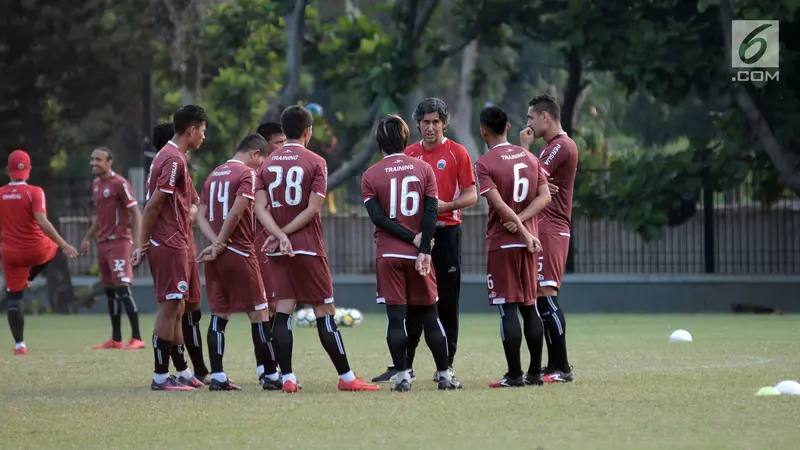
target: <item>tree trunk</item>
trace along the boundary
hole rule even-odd
[[[54,227],[59,230],[59,224],[57,206],[51,194],[58,186],[53,186],[49,168],[52,152],[46,138],[46,125],[41,113],[39,95],[34,86],[29,86],[21,97],[20,108],[20,118],[23,124],[25,148],[31,156],[32,182],[37,183],[46,193],[48,216]],[[48,299],[52,312],[65,314],[70,312],[75,299],[69,267],[63,254],[59,251],[54,259],[46,269]]]
[[[305,11],[308,0],[295,0],[293,11],[286,19],[287,50],[286,61],[286,78],[283,93],[279,103],[267,109],[261,118],[261,122],[272,121],[277,121],[283,109],[296,103],[298,99],[300,87],[300,78],[302,67],[302,60]]]
[[[567,55],[568,63],[568,78],[563,100],[561,111],[561,124],[563,129],[566,133],[571,135],[573,132],[576,107],[580,96],[585,87],[583,80],[583,76],[584,66],[577,48],[572,47]]]
[[[776,137],[763,115],[744,86],[739,83],[735,83],[733,90],[734,99],[750,125],[754,134],[759,141],[777,170],[786,186],[796,195],[800,196],[800,174],[797,169],[799,162],[794,154],[788,149],[783,147]],[[723,32],[723,40],[725,44],[725,52],[726,70],[732,71],[730,58],[731,50],[731,23],[733,16],[733,8],[730,0],[722,0],[719,7],[719,17]]]
[[[478,50],[478,40],[475,39],[463,49],[462,54],[460,77],[457,97],[456,108],[451,120],[451,124],[456,140],[466,147],[473,161],[475,161],[482,153],[482,146],[479,147],[472,135],[473,125],[473,116],[472,99],[470,94],[471,78],[476,66]]]

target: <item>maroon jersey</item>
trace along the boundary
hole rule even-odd
[[[422,231],[425,197],[438,197],[436,177],[430,165],[416,158],[401,154],[389,155],[368,169],[362,177],[362,195],[365,202],[373,198],[377,199],[387,217],[416,234]],[[416,247],[395,237],[386,231],[376,227],[374,234],[378,257],[394,257],[415,259],[419,252]]]
[[[545,145],[540,154],[540,170],[559,188],[559,192],[552,196],[552,200],[541,213],[539,219],[539,227],[543,233],[570,233],[572,204],[575,176],[578,163],[578,152],[576,144],[565,132],[562,132]]]
[[[327,187],[327,166],[324,159],[299,144],[287,143],[279,150],[271,154],[267,162],[261,167],[259,175],[261,179],[259,186],[266,191],[270,211],[279,227],[284,227],[307,208],[312,195],[326,197]],[[317,215],[308,225],[289,236],[294,253],[316,256],[325,256],[321,218]]]
[[[185,156],[171,140],[167,145],[158,152],[151,165],[147,183],[147,201],[154,191],[159,190],[169,195],[161,209],[152,230],[150,238],[154,245],[162,246],[181,253],[189,253],[190,245],[195,245],[190,239],[190,210],[194,189],[187,168],[187,164]]]
[[[533,200],[537,196],[539,186],[547,184],[547,180],[543,172],[539,168],[539,162],[532,154],[520,147],[505,143],[497,145],[479,158],[476,164],[476,171],[480,195],[484,195],[488,190],[496,189],[505,203],[517,214],[521,213]],[[490,206],[487,225],[487,251],[495,250],[503,248],[524,247],[525,245],[517,234],[510,233],[503,226],[503,220],[494,208]],[[531,218],[523,224],[531,234],[537,235],[536,218]]]
[[[93,200],[96,207],[97,219],[97,241],[102,242],[119,239],[130,240],[132,236],[130,222],[132,214],[130,208],[138,206],[138,204],[128,180],[112,171],[107,179],[95,178],[93,182]]]
[[[254,238],[252,226],[253,216],[253,210],[255,171],[239,160],[228,160],[226,163],[214,169],[205,181],[200,202],[208,207],[208,220],[215,234],[219,234],[225,220],[237,197],[241,196],[250,200],[249,204],[239,223],[230,236],[227,248],[235,253],[248,256],[254,253]]]

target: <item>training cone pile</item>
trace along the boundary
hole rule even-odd
[[[756,396],[771,396],[780,395],[780,393],[776,388],[769,386],[765,387],[762,387],[756,394]]]
[[[692,337],[689,332],[685,330],[680,329],[673,332],[670,337],[670,342],[692,342]]]

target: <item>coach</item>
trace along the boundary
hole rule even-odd
[[[427,98],[418,105],[412,117],[417,124],[422,140],[407,147],[404,154],[426,161],[433,169],[436,177],[439,201],[439,214],[432,253],[432,260],[436,275],[438,290],[438,313],[447,338],[450,373],[454,376],[453,363],[457,348],[459,325],[459,300],[461,280],[461,209],[474,205],[477,201],[477,193],[471,157],[465,147],[443,136],[450,118],[445,102],[437,98]],[[420,339],[422,329],[414,324],[407,324],[409,338],[408,355],[408,369],[412,368],[415,351]],[[394,368],[390,366],[386,372],[373,379],[373,383],[392,381],[395,374]],[[438,377],[435,373],[433,379],[438,382]]]

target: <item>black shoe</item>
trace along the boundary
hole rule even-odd
[[[451,377],[449,381],[446,377],[440,377],[438,381],[438,390],[457,390],[462,389],[462,384],[456,379]]]
[[[212,378],[211,383],[209,386],[209,391],[233,391],[242,390],[241,387],[233,383],[228,379],[223,382],[218,381]]]
[[[434,373],[432,377],[432,381],[437,383],[439,382],[439,378],[438,371],[434,372]],[[454,378],[455,374],[453,366],[449,366],[448,368],[448,372],[449,372],[451,378]]]
[[[279,376],[277,380],[271,380],[265,375],[267,374],[262,374],[259,378],[259,383],[263,390],[282,390],[282,384]]]
[[[373,378],[370,382],[377,383],[385,383],[392,382],[396,381],[397,370],[393,366],[389,366],[385,372]]]
[[[527,386],[539,386],[543,385],[543,378],[541,373],[535,373],[527,372],[524,377],[524,384]]]
[[[394,392],[407,392],[411,390],[411,386],[410,382],[406,379],[404,379],[397,383],[391,387],[391,391]]]
[[[510,377],[508,373],[499,380],[490,384],[490,387],[494,388],[513,387],[521,387],[526,386],[522,375],[515,377]]]

